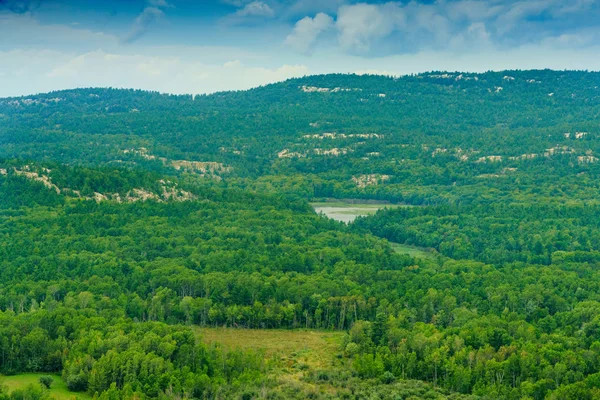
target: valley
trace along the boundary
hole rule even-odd
[[[374,397],[385,399],[592,399],[600,397],[600,210],[598,205],[600,137],[600,76],[597,72],[527,70],[473,73],[435,72],[397,77],[334,74],[298,78],[249,90],[202,96],[168,95],[148,91],[92,88],[0,99],[0,347],[1,399],[26,398],[167,399],[358,399]],[[55,387],[44,392],[36,382],[40,375],[53,375]]]

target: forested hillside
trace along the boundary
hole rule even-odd
[[[81,89],[0,100],[0,373],[9,376],[30,372],[58,374],[72,393],[104,399],[201,398],[377,398],[591,399],[600,397],[600,201],[600,73],[561,71],[507,71],[479,74],[436,72],[399,78],[345,75],[311,76],[246,91],[200,96],[176,96],[132,90]],[[316,364],[300,353],[272,355],[260,347],[232,349],[205,340],[197,329],[269,329],[283,336],[290,330],[338,332],[341,339],[328,347],[326,360]],[[399,204],[346,225],[313,212],[309,200],[368,200]],[[0,380],[0,399],[44,399],[51,395],[37,386],[13,390]],[[412,257],[396,250],[400,244],[428,250],[428,257]]]
[[[299,191],[308,196],[378,198],[420,204],[471,198],[488,186],[495,186],[504,194],[516,186],[526,191],[542,182],[560,182],[560,187],[576,184],[570,178],[594,181],[598,170],[598,115],[600,111],[600,74],[583,72],[525,71],[480,74],[434,73],[396,78],[373,76],[331,75],[297,79],[244,92],[223,93],[207,96],[172,96],[138,91],[103,89],[87,89],[0,100],[0,157],[58,161],[66,163],[137,165],[149,169],[173,173],[178,170],[233,178],[271,177],[267,182],[244,182],[256,185],[274,185],[284,191]],[[580,186],[578,196],[593,196]],[[195,161],[199,164],[181,165],[179,160]],[[556,193],[543,193],[554,198]]]

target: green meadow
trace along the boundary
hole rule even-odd
[[[54,380],[51,387],[48,391],[52,399],[59,400],[82,400],[91,399],[91,397],[84,393],[73,393],[68,390],[66,384],[59,375],[29,373],[27,374],[23,374],[8,376],[0,376],[0,384],[8,388],[9,393],[15,390],[22,389],[30,385],[40,386],[39,379],[42,376],[51,376]]]

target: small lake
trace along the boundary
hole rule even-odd
[[[410,207],[409,205],[405,205],[381,203],[352,203],[339,201],[333,202],[316,202],[311,204],[316,213],[323,214],[329,218],[346,223],[347,224],[353,221],[360,216],[366,216],[374,214],[381,209],[387,208]],[[414,246],[390,242],[392,249],[399,254],[405,254],[415,258],[435,259],[437,252],[431,249],[426,249]]]
[[[350,223],[360,216],[365,216],[375,214],[379,209],[400,207],[399,205],[387,204],[355,204],[340,202],[322,202],[320,203],[311,203],[312,207],[317,213],[326,215],[329,218],[346,223]]]

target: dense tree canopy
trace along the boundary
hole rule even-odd
[[[500,73],[468,74],[437,72],[399,78],[341,75],[307,77],[252,90],[193,97],[114,89],[83,89],[0,100],[0,331],[0,374],[31,372],[61,374],[69,389],[102,399],[177,398],[412,398],[592,399],[600,397],[600,251],[599,154],[600,74],[587,72],[509,71]],[[316,329],[346,332],[333,363],[294,374],[305,386],[278,376],[288,366],[259,352],[226,349],[204,342],[195,332],[194,326],[275,329]],[[367,199],[398,203],[407,206],[387,209],[348,225],[316,215],[307,201],[332,198]],[[0,399],[48,398],[43,385],[9,393],[0,384]],[[433,249],[431,257],[415,258],[394,252],[390,242]]]

